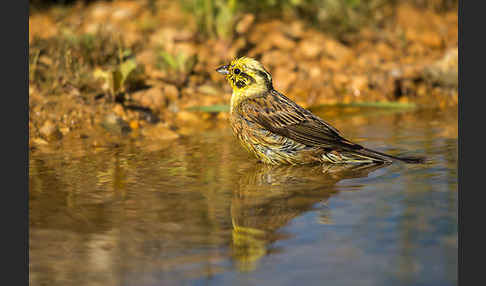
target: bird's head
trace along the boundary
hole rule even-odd
[[[233,60],[231,63],[222,66],[216,69],[216,71],[224,75],[233,89],[233,93],[249,96],[272,89],[272,77],[265,69],[262,64],[253,58],[246,57],[242,57]]]

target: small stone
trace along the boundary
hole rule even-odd
[[[273,77],[274,88],[279,91],[285,93],[290,89],[295,82],[297,78],[297,73],[289,69],[284,66],[280,67],[277,67],[274,72]]]
[[[295,48],[296,47],[296,43],[292,40],[285,36],[285,35],[281,33],[277,33],[270,37],[272,43],[272,47],[276,47],[283,50],[291,50]]]
[[[140,128],[139,127],[139,122],[137,120],[134,120],[130,121],[129,125],[132,130]]]
[[[127,122],[125,121],[120,117],[113,113],[111,113],[106,116],[101,124],[106,130],[112,133],[120,134],[124,134],[128,133],[132,130],[131,129]]]
[[[253,23],[255,19],[255,16],[252,14],[245,14],[242,18],[236,25],[236,32],[240,34],[243,34],[247,32]]]
[[[201,122],[200,118],[198,117],[196,113],[187,111],[179,111],[176,115],[176,119],[179,121],[186,123],[196,124],[199,122]]]
[[[122,105],[120,104],[116,104],[113,108],[113,112],[118,116],[124,118],[122,117],[126,117],[126,114]]]
[[[441,48],[443,43],[442,44],[442,39],[439,33],[435,31],[431,30],[425,30],[422,28],[410,28],[405,31],[405,36],[407,40],[407,41],[415,43],[430,48]]]
[[[298,59],[315,59],[321,53],[323,49],[322,45],[315,41],[301,41],[298,45],[295,52],[295,58]]]
[[[345,60],[349,58],[352,54],[351,50],[338,42],[334,40],[330,39],[326,39],[324,42],[324,49],[326,54],[334,59],[341,60]]]
[[[304,32],[304,25],[302,22],[294,21],[293,21],[284,32],[289,36],[296,39],[301,38]]]
[[[50,142],[53,141],[60,140],[63,136],[59,129],[55,124],[48,120],[47,120],[39,130],[39,132],[44,138],[45,139]]]
[[[259,42],[257,46],[252,50],[252,54],[249,56],[253,56],[256,54],[263,54],[267,52],[271,52],[274,48],[281,51],[287,51],[295,49],[297,43],[287,37],[281,32],[275,32],[268,35]]]
[[[59,34],[59,25],[57,25],[55,20],[43,13],[37,13],[34,15],[29,16],[29,44],[35,37],[44,38],[48,38]]]
[[[448,51],[442,58],[430,65],[424,68],[424,78],[431,82],[444,86],[453,87],[457,88],[458,84],[458,50],[459,49],[455,48]]]
[[[179,94],[179,92],[176,86],[168,84],[164,86],[164,95],[168,98],[173,100],[178,98]]]
[[[155,63],[156,59],[154,52],[152,50],[146,49],[148,50],[145,50],[136,54],[136,61],[141,64],[146,66],[148,65],[152,65]]]
[[[340,73],[336,73],[333,78],[333,85],[338,89],[342,89],[346,87],[349,82],[349,78],[346,74]]]
[[[111,19],[114,21],[126,21],[134,15],[136,11],[134,6],[133,4],[131,8],[129,5],[126,5],[128,3],[124,3],[125,5],[118,5],[111,13]]]
[[[368,90],[368,79],[364,76],[356,76],[352,78],[350,87],[351,87],[352,94],[356,96],[359,96],[364,92]]]
[[[37,145],[48,145],[48,142],[45,140],[41,138],[36,138],[32,139],[32,142]]]
[[[393,51],[388,45],[382,42],[380,42],[376,45],[375,49],[378,54],[385,60],[390,61],[388,60],[392,60],[394,52]]]
[[[167,127],[166,127],[164,123],[159,123],[153,126],[148,126],[142,130],[142,134],[147,138],[155,140],[171,140],[179,138],[179,134],[171,130]]]
[[[47,66],[52,66],[53,64],[53,60],[49,57],[44,55],[39,57],[38,63],[43,64]]]
[[[342,68],[344,62],[340,61],[326,57],[322,57],[320,61],[320,65],[322,70],[327,71],[337,71]]]
[[[204,93],[205,94],[214,95],[218,95],[221,93],[220,89],[208,84],[204,84],[202,85],[201,85],[197,88],[198,92]]]
[[[60,132],[64,135],[65,135],[70,132],[70,128],[68,127],[62,127],[64,128],[59,128]]]
[[[132,93],[131,96],[132,100],[133,100],[139,104],[144,107],[151,108],[159,108],[165,105],[164,99],[163,88],[159,86],[145,90],[143,90]]]
[[[267,69],[272,69],[278,67],[284,67],[289,70],[294,70],[297,66],[296,62],[288,52],[285,52],[281,50],[273,50],[267,52],[262,55],[261,62]],[[273,73],[273,71],[269,70],[269,72]]]

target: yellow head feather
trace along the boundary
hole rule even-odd
[[[218,68],[217,71],[225,75],[226,80],[227,79],[233,90],[231,101],[231,110],[244,99],[267,91],[272,89],[272,79],[270,74],[266,70],[260,62],[252,58],[246,57],[242,57],[233,60],[230,64]]]

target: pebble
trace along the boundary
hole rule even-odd
[[[54,123],[49,120],[47,120],[39,130],[40,135],[45,139],[50,142],[55,141],[62,139],[63,135],[59,129]]]

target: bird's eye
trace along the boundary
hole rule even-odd
[[[234,74],[239,74],[241,71],[237,68],[235,69],[234,70]]]

